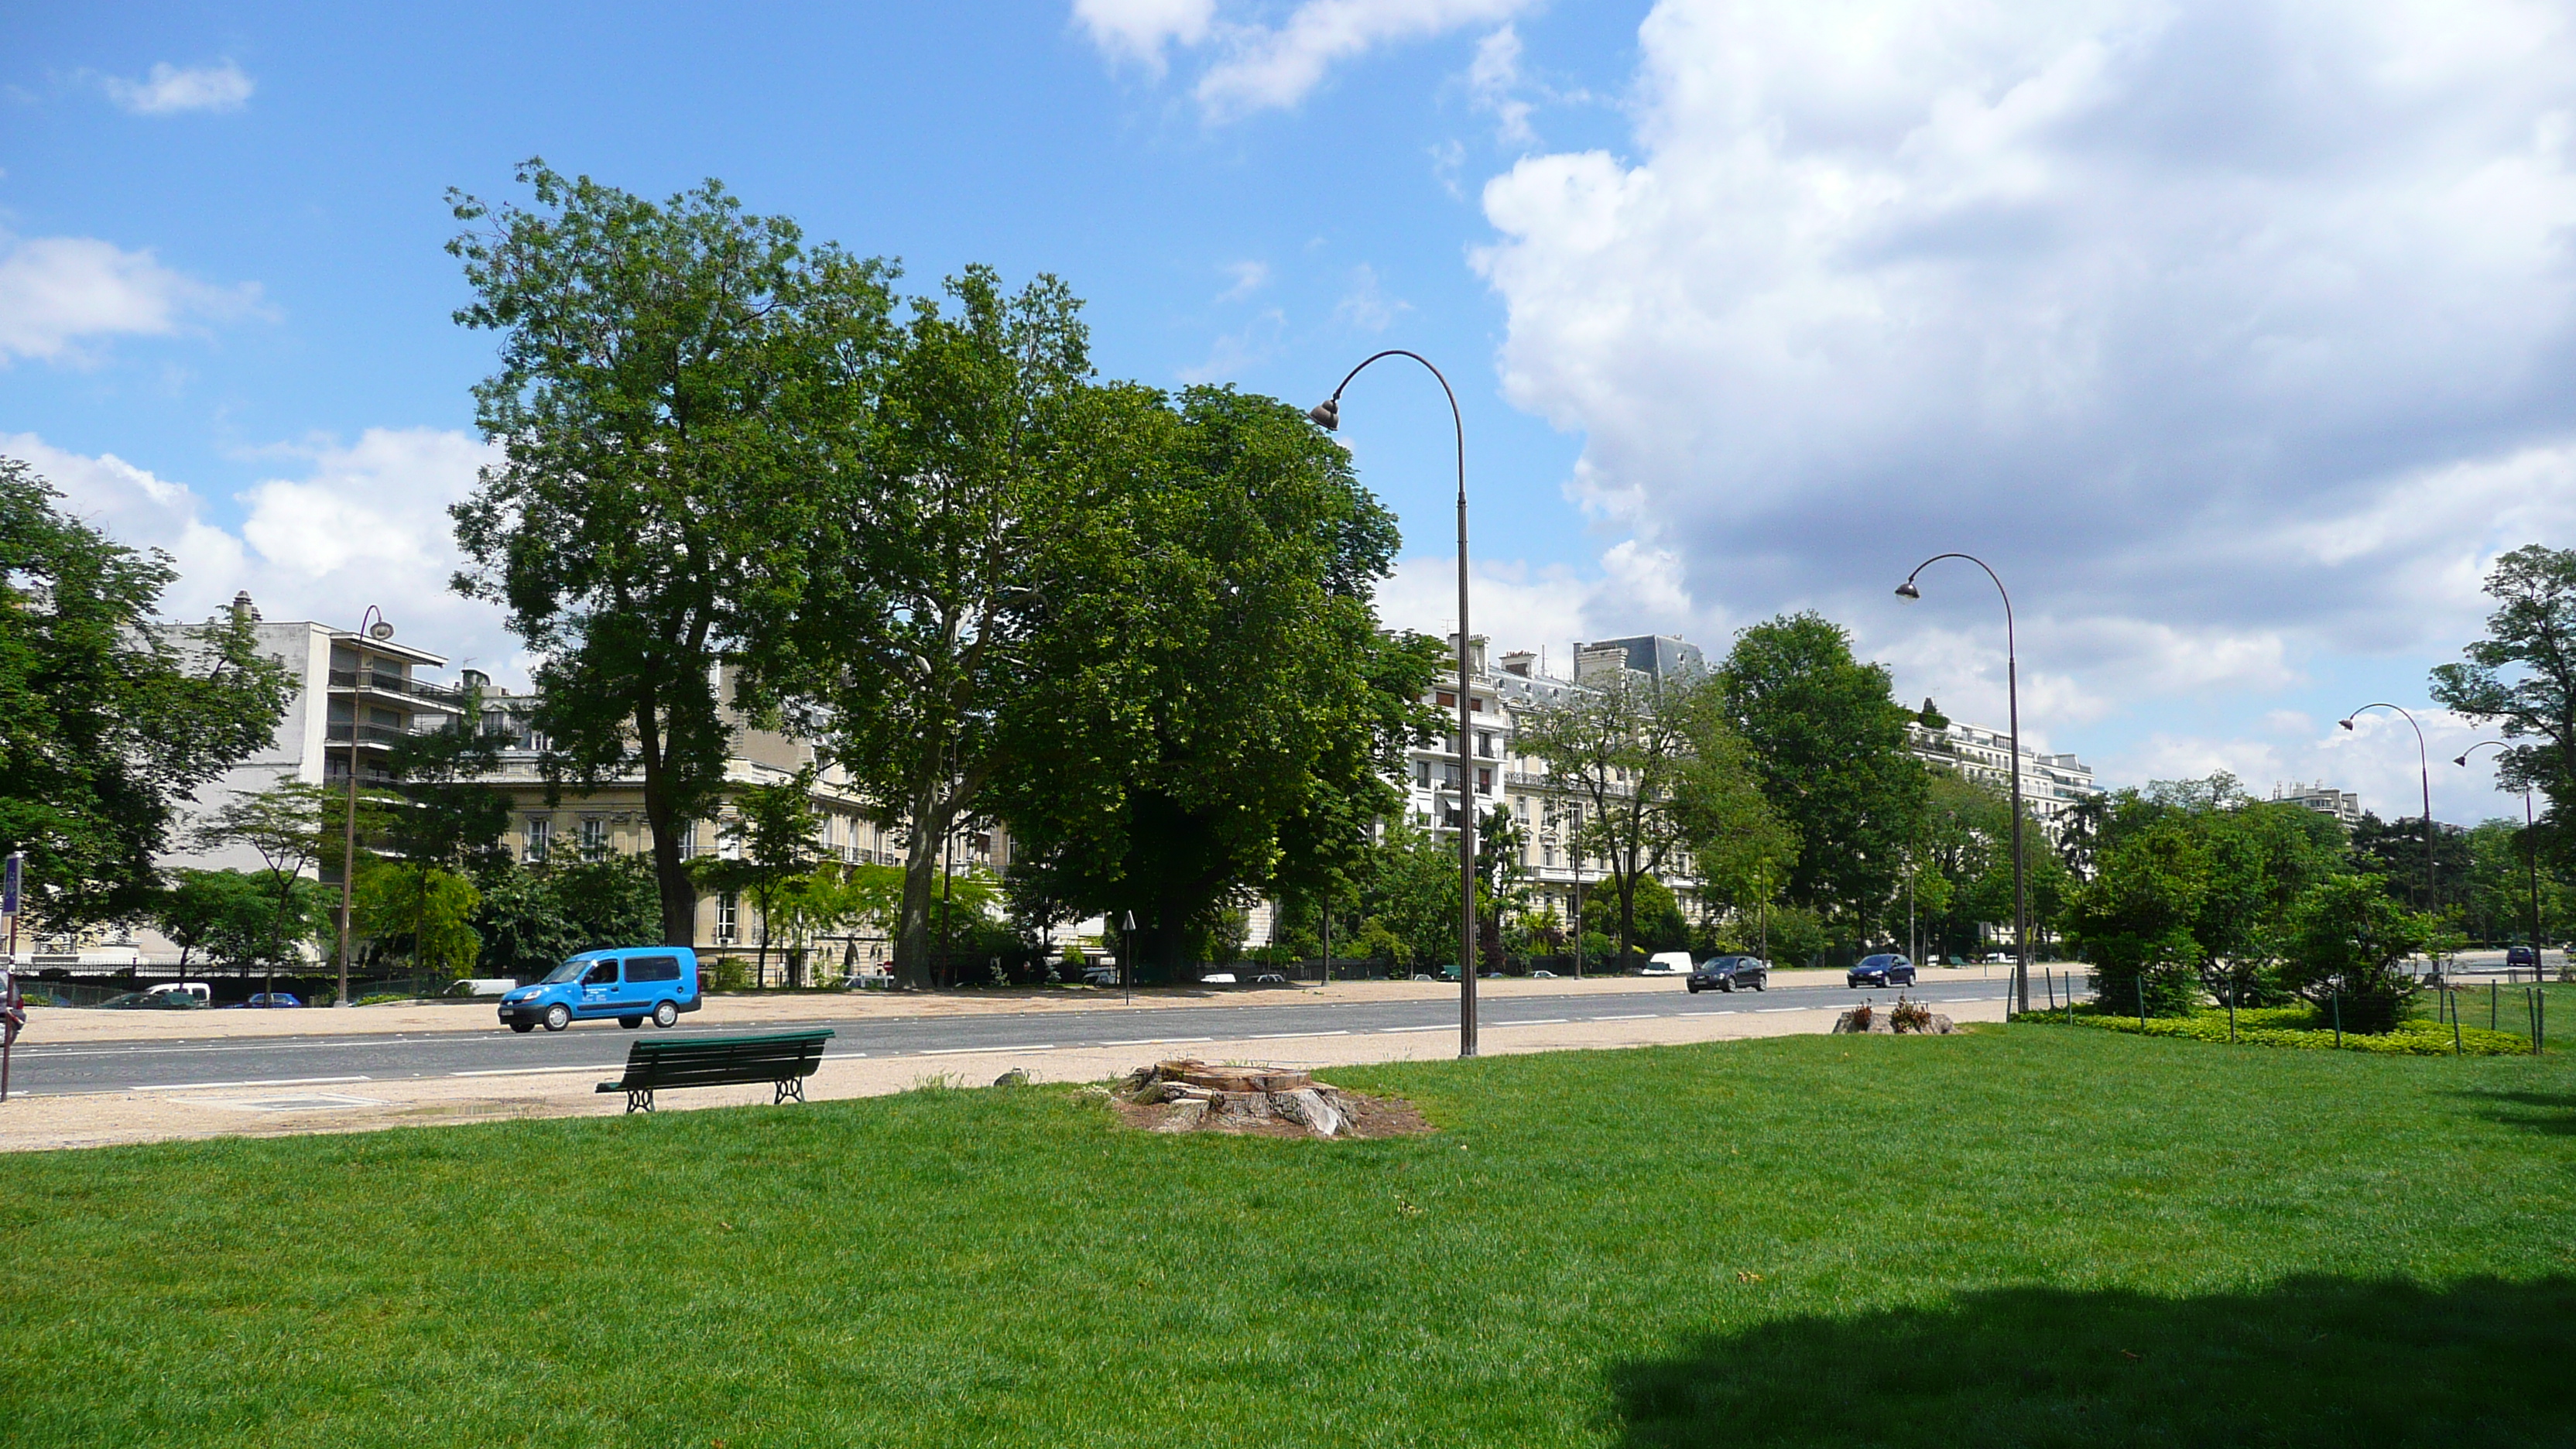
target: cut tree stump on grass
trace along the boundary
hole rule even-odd
[[[1169,1133],[1205,1130],[1320,1138],[1393,1136],[1429,1130],[1412,1106],[1344,1092],[1299,1070],[1243,1065],[1213,1065],[1193,1059],[1164,1062],[1130,1071],[1111,1091],[1123,1121],[1146,1130]]]

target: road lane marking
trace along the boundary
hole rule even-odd
[[[1596,1016],[1585,1020],[1597,1022],[1607,1022],[1652,1019],[1656,1017],[1658,1013],[1638,1013],[1634,1014]]]
[[[370,1077],[363,1075],[336,1076],[171,1084],[140,1085],[127,1089],[139,1092],[162,1091],[181,1091],[282,1086],[331,1084],[370,1081]]]
[[[1208,1042],[1214,1038],[1201,1036],[1185,1038],[1161,1038],[1110,1040],[1098,1044],[1104,1047],[1119,1047],[1145,1045],[1184,1044]]]
[[[926,1049],[913,1054],[922,1056],[961,1054],[1012,1054],[1056,1050],[1056,1044],[1038,1044],[1016,1047],[973,1047],[942,1049]]]
[[[1380,1028],[1373,1034],[1391,1034],[1456,1030],[1458,1028],[1453,1024],[1444,1023],[1426,1026],[1396,1027]]]
[[[1552,1019],[1541,1019],[1498,1021],[1487,1022],[1487,1025],[1499,1028],[1548,1024],[1566,1024],[1571,1020],[1566,1018],[1556,1018]]]
[[[1349,1030],[1321,1031],[1259,1034],[1242,1038],[1246,1040],[1279,1040],[1324,1037],[1345,1036],[1352,1034]]]
[[[594,1064],[587,1064],[464,1070],[450,1071],[444,1075],[450,1077],[476,1077],[581,1072],[622,1071],[622,1064],[616,1061]]]

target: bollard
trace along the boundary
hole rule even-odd
[[[2143,973],[2136,981],[2140,1027],[2143,1034],[2147,1026],[2147,1014],[2143,991]]]
[[[2335,1038],[2335,1046],[2339,1049],[2341,1045],[2340,1004],[2339,991],[2330,992],[2330,1001],[2332,1009]]]
[[[2490,982],[2490,1030],[2497,1030],[2497,996],[2498,988],[2496,983]]]
[[[2236,1000],[2237,990],[2235,982],[2231,979],[2229,986],[2228,1002],[2230,1033],[2230,1043],[2235,1044],[2238,1038],[2237,1033]]]
[[[2455,1056],[2464,1055],[2461,1037],[2461,1029],[2456,998],[2456,993],[2451,993],[2452,997],[2451,1007],[2455,1044]]]

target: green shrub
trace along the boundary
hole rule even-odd
[[[2329,1015],[2307,1004],[2284,1007],[2243,1009],[2236,1014],[2236,1044],[2311,1050],[2334,1050],[2339,1045]],[[2376,1034],[2353,1031],[2348,1018],[2340,1040],[2340,1049],[2404,1055],[2449,1056],[2455,1051],[2452,1029],[2448,1023],[2415,1016],[2398,1021],[2390,1029]],[[2206,1009],[2184,1017],[2152,1017],[2145,1024],[2143,1034],[2225,1044],[2231,1039],[2227,1012]],[[2468,1055],[2518,1055],[2530,1052],[2529,1040],[2510,1033],[2462,1027],[2457,1050]],[[2105,1012],[2086,1002],[2075,1007],[2071,1019],[2076,1026],[2140,1033],[2142,1027],[2135,1013]],[[2056,1011],[2038,1010],[2010,1017],[2015,1022],[2066,1025],[2071,1017],[2063,1008]]]
[[[740,957],[716,957],[707,973],[706,989],[715,992],[738,992],[748,989],[750,982],[750,972]]]
[[[2398,1028],[2418,987],[2401,963],[2431,942],[2437,926],[2432,917],[2408,910],[2388,896],[2382,878],[2371,875],[2354,874],[2328,878],[2307,889],[2291,908],[2282,937],[2281,980],[2313,1004],[2340,999],[2344,1030],[2374,1035]]]

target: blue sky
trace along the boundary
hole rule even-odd
[[[969,261],[1063,275],[1088,302],[1102,371],[1168,386],[1209,379],[1310,402],[1370,349],[1402,344],[1441,360],[1467,409],[1481,629],[1505,648],[1656,629],[1722,647],[1733,628],[1786,608],[1820,607],[1953,715],[2002,722],[1995,610],[1980,576],[1936,573],[1911,611],[1887,593],[1920,556],[1959,547],[1990,557],[2018,590],[2026,729],[2124,781],[2231,767],[2253,783],[2329,778],[2388,814],[2413,811],[2415,748],[2400,724],[2345,735],[2333,718],[2371,698],[2421,704],[2424,672],[2477,629],[2485,563],[2520,542],[2566,543],[2576,504],[2568,99],[2576,76],[2564,7],[2468,1],[2450,7],[2142,4],[1539,5],[1509,0],[1084,0],[971,7],[371,7],[18,6],[0,20],[0,439],[122,536],[170,548],[189,573],[173,608],[198,612],[248,586],[273,618],[387,608],[410,639],[511,674],[515,652],[489,612],[444,595],[443,514],[479,458],[465,389],[489,365],[490,340],[458,329],[446,188],[510,197],[512,163],[530,155],[654,196],[720,176],[749,204],[861,252],[901,257],[917,287]],[[1429,380],[1382,368],[1353,388],[1343,437],[1407,526],[1408,562],[1383,601],[1396,622],[1446,628],[1447,430]],[[2437,762],[2437,813],[2458,820],[2505,811],[2479,778]],[[2443,758],[2475,735],[2428,717]]]

